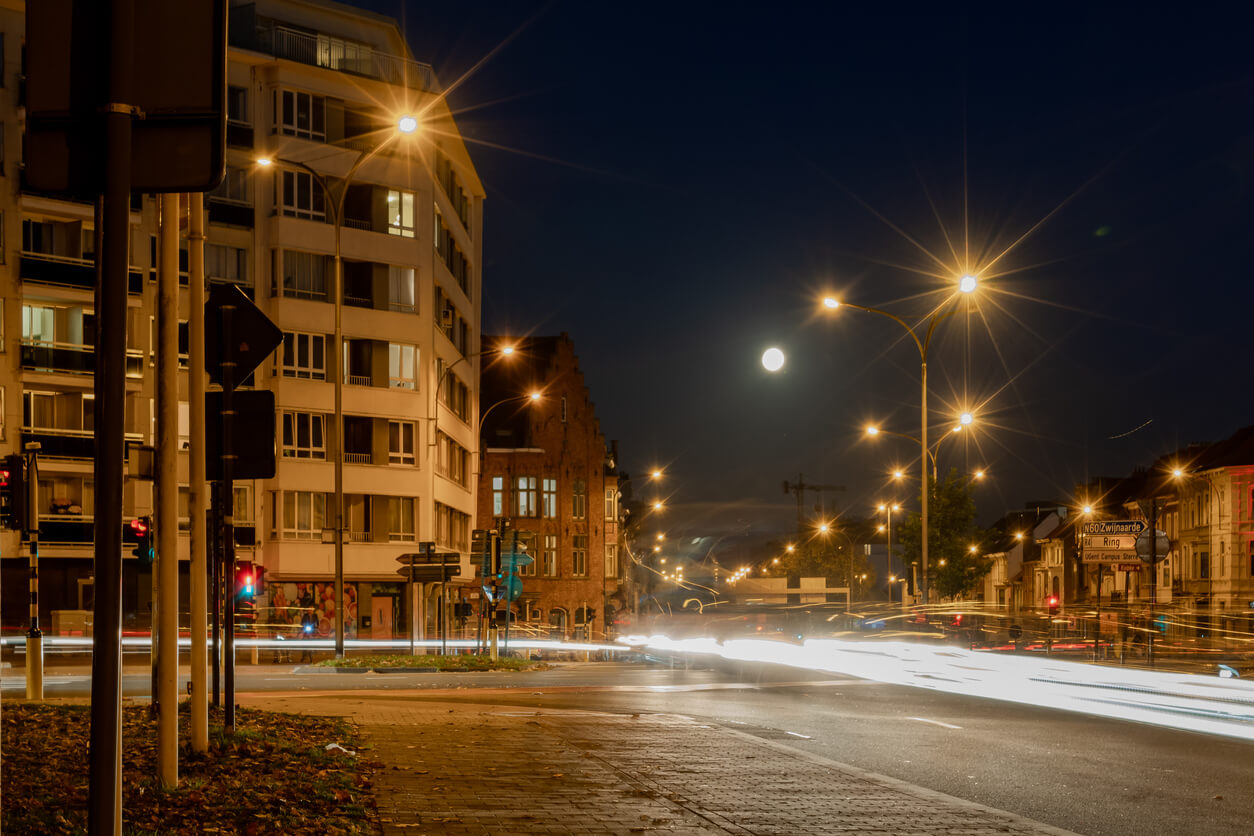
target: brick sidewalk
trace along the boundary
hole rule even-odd
[[[345,716],[357,722],[384,768],[376,777],[376,796],[384,834],[802,834],[1011,834],[1066,834],[1063,830],[861,770],[739,732],[671,715],[620,715],[425,701],[396,691],[371,693],[240,694],[240,704],[269,710]]]

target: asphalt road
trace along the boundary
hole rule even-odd
[[[725,725],[831,759],[1084,834],[1254,834],[1254,743],[1066,712],[769,666],[700,670],[594,663],[526,673],[396,674],[306,674],[287,666],[240,666],[237,678],[239,691],[400,689],[419,699],[458,700],[480,703],[632,713],[673,713]],[[47,696],[86,695],[86,677],[72,669],[49,671]],[[143,669],[127,668],[126,693],[147,696],[148,678]],[[2,678],[5,698],[19,696],[20,670]]]

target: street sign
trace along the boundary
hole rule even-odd
[[[222,364],[231,360],[235,363],[234,384],[238,387],[283,341],[283,331],[272,321],[235,284],[215,284],[205,305],[205,330],[206,368],[212,383],[223,385]],[[221,335],[224,311],[230,318],[231,345],[222,345]]]
[[[1081,527],[1081,535],[1087,537],[1114,536],[1129,535],[1134,537],[1146,530],[1147,524],[1141,520],[1110,520],[1106,521],[1084,522]]]
[[[431,565],[460,565],[460,555],[456,553],[435,553],[421,552],[419,553],[407,553],[396,556],[396,561],[404,565],[426,566]]]
[[[1096,536],[1082,536],[1082,547],[1087,551],[1109,551],[1132,552],[1135,548],[1136,537],[1132,535],[1100,535]]]
[[[442,564],[440,565],[420,565],[406,566],[397,570],[397,574],[407,580],[412,578],[413,582],[430,583],[438,582],[460,576],[460,564]]]
[[[436,545],[434,541],[423,541],[418,543],[418,550],[420,554],[432,555],[435,553]]]
[[[106,184],[105,145],[100,114],[107,109],[133,107],[130,188],[132,192],[202,192],[213,188],[222,180],[225,165],[227,0],[135,0],[129,36],[140,59],[128,75],[130,89],[124,102],[115,103],[109,98],[112,4],[91,0],[40,0],[26,4],[25,90],[27,119],[23,177],[27,184],[38,190],[87,195],[102,193]]]
[[[1155,553],[1151,558],[1150,553],[1151,549],[1149,531],[1143,533],[1136,539],[1136,552],[1142,561],[1149,563],[1158,563],[1167,557],[1170,549],[1170,542],[1166,532],[1156,528],[1154,548]]]
[[[1134,551],[1121,552],[1096,550],[1098,551],[1085,551],[1083,554],[1083,564],[1099,564],[1103,565],[1120,564],[1138,560]]]
[[[502,565],[503,571],[511,575],[516,567],[530,565],[534,562],[534,558],[527,554],[519,552],[506,552],[501,555]]]
[[[234,459],[232,470],[232,479],[272,479],[276,473],[275,428],[275,394],[269,390],[245,390],[233,393],[233,408],[236,415],[231,428],[231,448]],[[211,482],[222,479],[222,430],[220,421],[210,419],[206,424],[206,475]],[[224,397],[222,391],[208,391],[205,396],[206,415],[222,415]]]

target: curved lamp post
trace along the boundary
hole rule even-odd
[[[927,479],[928,439],[928,408],[927,363],[931,341],[938,323],[954,312],[936,312],[927,321],[927,327],[922,337],[902,318],[892,313],[875,308],[842,302],[830,296],[823,300],[824,306],[833,310],[843,306],[889,318],[901,326],[913,340],[919,352],[921,364],[921,404],[920,463],[922,488],[921,495],[921,556],[922,574],[920,588],[922,603],[928,604],[928,495],[931,489]],[[957,290],[968,295],[976,290],[978,282],[975,276],[969,274],[961,277]]]
[[[338,193],[333,192],[325,176],[304,162],[263,158],[256,160],[259,165],[267,168],[273,163],[299,168],[307,172],[322,191],[332,212],[334,235],[334,347],[336,359],[336,373],[334,381],[334,415],[337,449],[334,461],[334,505],[333,509],[335,593],[335,653],[337,658],[343,658],[345,641],[343,595],[344,500],[343,479],[344,445],[343,398],[343,384],[345,376],[342,323],[343,291],[343,265],[341,247],[344,202],[353,178],[362,166],[398,138],[414,134],[418,128],[417,118],[407,114],[397,118],[393,129],[369,151],[360,152],[340,183]]]

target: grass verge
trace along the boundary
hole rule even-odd
[[[451,670],[487,671],[492,670],[505,670],[516,671],[548,668],[545,664],[529,660],[506,657],[502,657],[494,660],[487,656],[473,655],[429,655],[381,654],[377,655],[358,655],[327,659],[317,662],[315,666],[328,667],[374,668],[435,668],[442,671]]]
[[[179,784],[172,790],[161,789],[156,778],[156,723],[147,706],[128,705],[123,708],[123,832],[128,834],[277,833],[367,834],[376,832],[376,815],[370,775],[377,765],[366,757],[324,748],[331,742],[357,752],[361,741],[354,728],[342,720],[237,708],[235,735],[222,735],[222,712],[210,706],[210,748],[208,754],[192,754],[189,743],[187,702],[182,703],[179,719]],[[90,710],[87,706],[29,703],[5,704],[3,712],[2,830],[6,834],[85,834],[88,803],[88,756]]]

